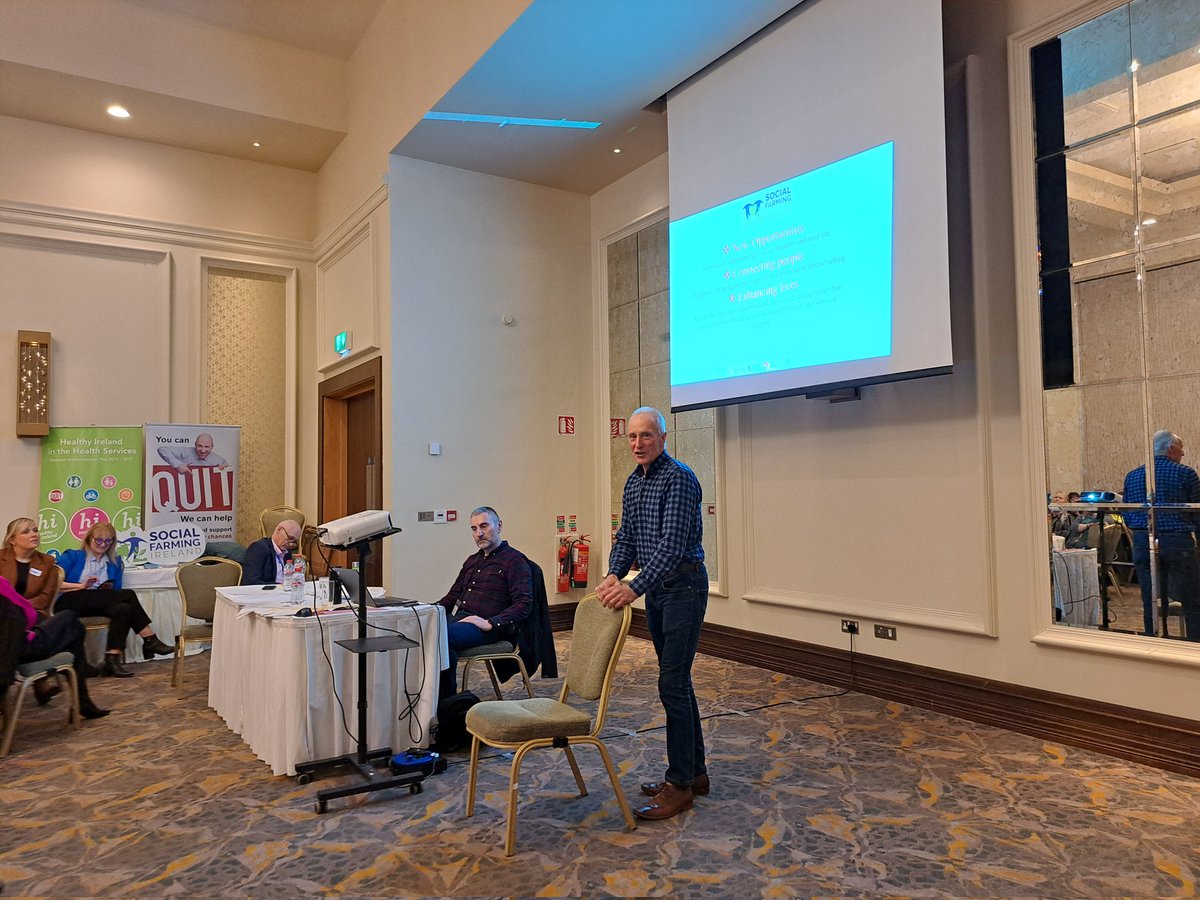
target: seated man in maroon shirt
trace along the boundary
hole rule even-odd
[[[460,650],[504,640],[515,642],[516,625],[530,614],[532,607],[532,586],[530,566],[526,558],[501,538],[502,522],[494,509],[484,506],[474,510],[469,519],[473,539],[480,550],[465,561],[450,591],[439,602],[447,609],[448,627],[449,666],[441,675],[440,696],[444,698],[456,693],[457,655]]]

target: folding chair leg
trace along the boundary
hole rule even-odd
[[[518,784],[521,763],[526,752],[538,746],[545,746],[547,742],[525,743],[515,752],[510,769],[510,780],[507,805],[507,821],[505,851],[506,857],[511,857],[515,850],[516,830],[518,799]]]
[[[0,758],[8,755],[14,735],[16,723],[27,686],[30,682],[22,680],[12,684],[5,690],[3,700],[5,723],[2,741],[0,741]]]
[[[615,768],[605,745],[597,739],[595,743],[607,771],[629,831],[636,829],[636,822],[621,785]]]
[[[74,668],[68,668],[61,671],[60,674],[65,674],[68,683],[69,699],[68,723],[75,729],[80,728],[81,720],[78,681]]]
[[[495,694],[497,700],[502,700],[503,696],[500,684],[496,674],[493,661],[486,658],[485,663]]]
[[[580,792],[579,797],[586,797],[588,794],[582,775],[574,755],[569,745],[563,748]]]
[[[477,776],[479,757],[480,739],[476,736],[472,735],[472,739],[470,759],[469,778],[466,807],[466,817],[472,817],[474,808],[475,795],[477,784]]]

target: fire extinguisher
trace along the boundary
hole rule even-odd
[[[588,535],[582,535],[578,540],[572,543],[571,550],[572,561],[570,579],[570,587],[575,588],[585,588],[588,584],[589,552]]]
[[[557,576],[556,593],[565,593],[570,589],[571,561],[571,546],[573,542],[561,537],[559,543],[557,563]]]

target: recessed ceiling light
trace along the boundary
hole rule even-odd
[[[614,148],[613,151],[614,154],[618,154],[622,153],[621,148]]]
[[[599,127],[600,122],[579,121],[564,119],[550,119],[508,116],[430,111],[425,114],[423,118],[430,120],[478,124],[491,124],[500,127],[515,125],[561,128],[592,129]]]
[[[255,141],[254,143],[253,141],[253,147],[258,148],[262,146],[260,142]]]
[[[1145,219],[1140,223],[1144,226],[1148,226],[1152,225],[1157,224],[1157,219],[1152,217]]]
[[[118,104],[112,104],[107,109],[107,113],[111,116],[117,118],[130,118],[130,113],[124,107]]]

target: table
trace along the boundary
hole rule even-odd
[[[1076,549],[1072,550],[1052,550],[1051,555],[1051,569],[1054,607],[1061,612],[1061,623],[1076,626],[1098,627],[1101,623],[1101,603],[1098,572],[1098,554],[1096,549]]]
[[[343,755],[357,751],[357,658],[333,641],[357,637],[357,621],[352,611],[329,611],[313,617],[270,617],[271,606],[285,599],[265,593],[259,585],[218,588],[210,668],[209,705],[277,775],[293,775],[299,762]],[[390,746],[396,751],[428,745],[436,708],[440,671],[448,666],[444,609],[440,605],[368,609],[368,622],[395,630],[419,643],[417,649],[368,654],[368,749]],[[382,635],[388,632],[368,629],[369,635]],[[311,605],[313,583],[307,585]],[[341,698],[344,717],[334,696]],[[413,714],[400,717],[411,706]]]

